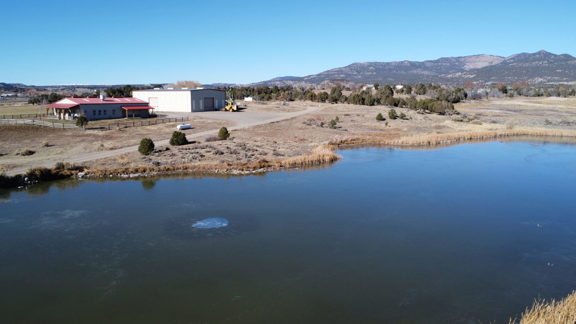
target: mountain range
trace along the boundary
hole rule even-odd
[[[462,85],[468,81],[479,83],[495,83],[502,82],[506,83],[525,82],[532,84],[561,83],[576,83],[576,58],[567,54],[558,55],[545,51],[539,51],[534,53],[522,53],[506,57],[491,55],[477,55],[457,57],[445,57],[434,60],[422,61],[372,62],[356,63],[315,74],[302,77],[286,76],[252,84],[250,86],[259,86],[263,85],[272,86],[307,86],[338,82],[347,83],[379,83],[383,84],[406,83],[429,83],[453,85]]]
[[[491,55],[476,55],[456,57],[445,57],[434,60],[420,61],[374,62],[355,63],[316,74],[301,77],[297,76],[285,76],[250,84],[246,86],[330,86],[337,83],[354,85],[372,83],[389,84],[410,83],[408,84],[424,83],[442,84],[456,86],[462,86],[469,81],[481,84],[526,82],[533,85],[571,83],[576,85],[576,58],[568,54],[559,55],[542,50],[534,53],[522,53],[506,57]],[[96,85],[74,86],[30,86],[21,84],[0,82],[0,91],[23,91],[31,89],[57,91],[78,89],[103,89],[111,86]],[[226,83],[216,83],[204,87],[226,87],[235,85]]]

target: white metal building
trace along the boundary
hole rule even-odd
[[[151,89],[149,90],[136,90],[132,92],[133,97],[148,102],[150,106],[161,112],[194,112],[218,110],[224,108],[226,104],[225,99],[225,91],[210,89]]]

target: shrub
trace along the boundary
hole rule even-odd
[[[155,146],[153,141],[149,138],[143,138],[140,143],[138,150],[142,155],[148,155],[152,153],[154,149]]]
[[[324,127],[325,124],[323,120],[320,124],[320,127]]]
[[[381,113],[378,113],[376,116],[376,120],[379,121],[384,121],[385,119]]]
[[[84,116],[79,116],[76,120],[76,126],[80,127],[85,128],[88,123],[88,119]]]
[[[15,186],[17,182],[14,177],[10,177],[5,175],[4,172],[1,172],[0,175],[0,188],[7,188],[13,186]]]
[[[336,128],[337,122],[335,119],[331,120],[329,123],[329,127],[333,129]]]
[[[53,171],[57,172],[64,171],[79,171],[83,170],[83,167],[67,162],[57,162],[54,167],[53,170]]]
[[[230,136],[230,134],[226,127],[221,127],[218,134],[218,138],[221,140],[227,140]]]
[[[408,119],[405,113],[401,112],[403,113],[400,113],[399,118],[403,120],[407,120]]]
[[[170,140],[170,145],[177,146],[188,144],[188,141],[184,133],[178,131],[174,131]]]
[[[35,167],[37,168],[32,168],[28,170],[25,174],[25,177],[29,179],[28,180],[32,182],[36,182],[46,180],[53,180],[58,177],[49,169],[44,167]]]
[[[55,170],[65,170],[66,168],[66,164],[63,162],[57,162],[54,167]]]
[[[393,120],[397,119],[398,117],[398,115],[396,111],[394,110],[396,109],[390,109],[388,113],[389,118]]]
[[[18,153],[19,155],[24,156],[28,156],[32,155],[36,153],[35,151],[28,149],[26,149]]]

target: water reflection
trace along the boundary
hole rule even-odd
[[[142,188],[148,190],[150,190],[154,188],[156,184],[157,180],[158,179],[152,178],[145,178],[141,180]]]

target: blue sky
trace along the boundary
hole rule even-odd
[[[4,1],[1,7],[0,82],[15,82],[39,85],[62,84],[115,84],[169,82],[180,80],[195,80],[205,83],[223,82],[249,83],[287,75],[302,76],[357,62],[436,59],[440,57],[479,54],[509,55],[521,52],[533,52],[543,49],[556,53],[576,54],[576,2],[570,0],[528,1],[371,1],[258,1],[157,1],[102,0],[98,1]]]

